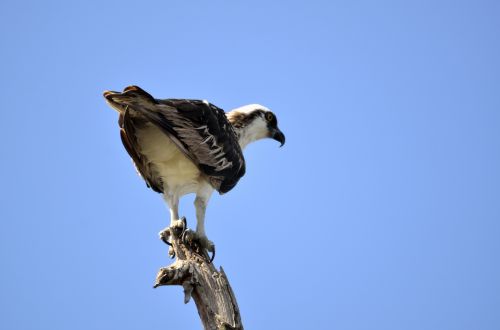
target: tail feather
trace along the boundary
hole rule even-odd
[[[134,85],[124,88],[123,92],[107,91],[104,92],[103,95],[110,105],[119,111],[123,111],[126,106],[139,106],[147,104],[151,105],[152,103],[156,104],[157,102],[151,95],[139,87]]]

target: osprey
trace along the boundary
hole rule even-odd
[[[256,104],[244,106],[227,113],[207,101],[182,99],[156,99],[137,86],[128,86],[121,92],[105,91],[104,96],[108,104],[119,113],[120,136],[124,146],[148,187],[162,194],[170,210],[171,226],[175,225],[179,218],[178,206],[180,197],[190,193],[196,193],[195,203],[197,223],[195,234],[202,247],[214,253],[214,245],[206,236],[204,222],[206,206],[214,190],[222,194],[231,190],[245,173],[245,162],[242,151],[249,143],[267,137],[277,140],[282,146],[285,142],[285,137],[278,127],[276,116],[266,107]]]

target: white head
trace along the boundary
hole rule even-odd
[[[285,142],[285,136],[279,129],[277,125],[277,117],[268,108],[258,104],[250,104],[233,110],[227,114],[228,120],[230,121],[238,135],[240,146],[243,148],[250,143],[257,140],[268,137],[276,140],[281,143],[281,147]]]

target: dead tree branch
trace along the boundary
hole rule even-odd
[[[226,275],[221,267],[218,272],[214,266],[209,260],[208,255],[196,242],[186,243],[183,233],[183,227],[171,227],[163,232],[164,238],[170,238],[171,245],[169,254],[173,255],[175,252],[176,259],[174,263],[167,267],[159,269],[154,287],[166,285],[181,285],[184,290],[184,303],[189,302],[191,296],[195,303],[204,328],[208,330],[236,329],[238,330],[243,329],[240,313],[235,297]]]

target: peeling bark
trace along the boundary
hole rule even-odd
[[[194,241],[187,243],[181,238],[182,234],[182,228],[176,227],[170,227],[163,232],[163,238],[170,238],[171,246],[168,254],[172,255],[175,254],[176,258],[175,262],[169,266],[159,270],[154,287],[166,285],[181,285],[184,290],[184,303],[188,303],[191,297],[192,297],[196,305],[200,318],[205,329],[210,330],[235,329],[243,329],[240,313],[237,302],[226,275],[221,266],[219,272],[209,260],[208,255],[205,250]]]

